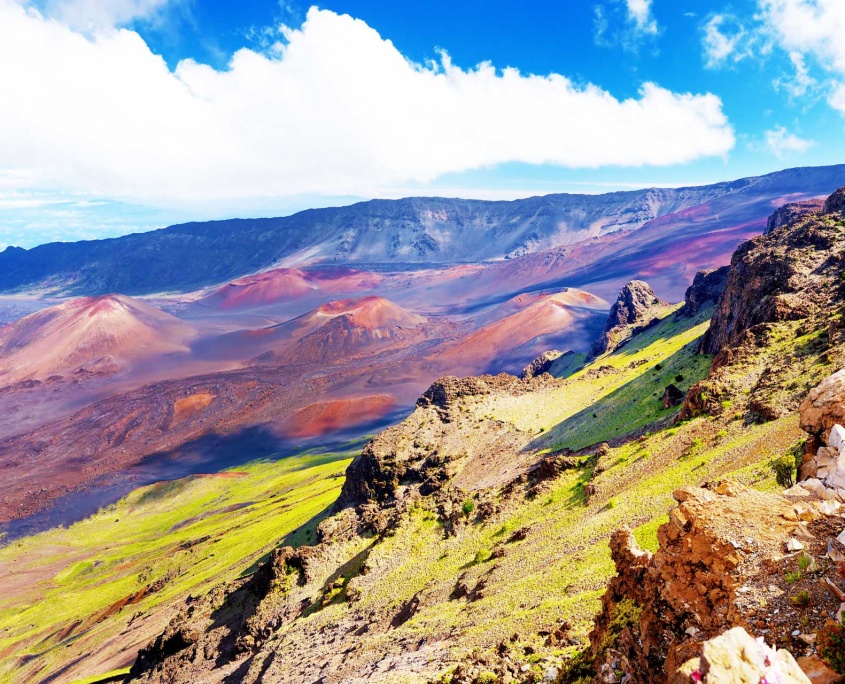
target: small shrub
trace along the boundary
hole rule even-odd
[[[797,559],[797,564],[800,569],[805,572],[809,569],[812,564],[812,557],[804,551]]]
[[[785,575],[785,580],[788,584],[792,584],[800,580],[802,576],[801,571],[794,571],[792,572],[787,572]]]
[[[499,681],[498,677],[495,673],[488,671],[484,671],[479,674],[476,679],[476,684],[495,684]]]
[[[605,507],[605,508],[609,510],[614,508],[616,505],[616,501],[613,497],[606,502]]]
[[[728,434],[726,430],[721,430],[717,432],[716,437],[721,440],[727,437],[727,433]]]
[[[578,651],[570,658],[563,662],[558,680],[558,684],[588,684],[591,680],[594,674],[594,662],[589,653],[589,649]]]
[[[792,487],[794,483],[795,467],[795,460],[792,455],[787,454],[771,462],[771,468],[775,475],[776,480],[779,485],[785,488]]]
[[[684,376],[680,373],[675,375],[675,381],[677,382],[681,382],[684,380]]]
[[[797,607],[805,607],[809,605],[811,601],[811,596],[808,590],[803,590],[798,592],[790,598],[791,603]]]
[[[816,634],[816,647],[819,654],[831,669],[838,674],[845,674],[845,625],[838,623],[828,623]]]
[[[733,404],[732,400],[726,399],[721,402],[721,405],[722,409],[726,410],[731,408]]]
[[[462,506],[462,510],[467,517],[475,510],[475,503],[469,498],[464,500]]]
[[[630,599],[625,599],[617,603],[611,611],[611,618],[608,628],[608,634],[601,650],[614,646],[617,639],[624,629],[629,628],[633,628],[639,625],[643,609]]]
[[[487,561],[491,558],[491,551],[487,549],[480,549],[475,555],[474,559],[473,564],[477,565]]]

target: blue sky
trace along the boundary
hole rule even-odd
[[[431,194],[504,199],[550,192],[594,192],[657,185],[700,184],[764,173],[785,167],[845,163],[845,4],[837,0],[606,0],[563,2],[328,0],[315,7],[297,0],[254,0],[248,3],[171,0],[0,0],[0,90],[16,94],[0,105],[0,247],[109,236],[193,219],[273,215],[364,198]]]

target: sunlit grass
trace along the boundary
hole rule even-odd
[[[10,543],[0,549],[0,587],[7,576],[15,590],[0,592],[0,681],[20,681],[21,673],[11,674],[17,655],[39,655],[33,662],[41,676],[68,658],[68,651],[91,647],[123,628],[133,613],[151,614],[157,606],[180,600],[190,592],[197,594],[248,570],[273,548],[283,542],[290,544],[315,543],[318,517],[326,514],[338,495],[351,454],[299,455],[274,462],[257,462],[214,477],[195,477],[143,487],[84,521]],[[110,608],[158,581],[164,586],[108,617]],[[80,634],[84,634],[68,650],[64,646]],[[56,634],[74,625],[74,629],[58,638]],[[32,577],[31,583],[14,579]]]

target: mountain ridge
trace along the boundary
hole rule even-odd
[[[662,216],[704,205],[717,198],[758,188],[776,201],[783,196],[828,194],[845,182],[845,165],[788,169],[770,174],[697,187],[651,188],[594,195],[552,194],[507,202],[418,197],[395,200],[372,200],[343,207],[311,209],[286,217],[193,222],[104,240],[46,244],[27,250],[13,246],[0,253],[0,292],[11,292],[37,289],[74,294],[102,294],[113,291],[136,295],[167,291],[185,291],[218,284],[275,266],[298,266],[314,264],[380,264],[395,267],[512,259],[622,230],[637,230]]]

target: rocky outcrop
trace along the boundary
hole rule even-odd
[[[801,427],[824,444],[830,444],[829,439],[832,430],[837,424],[841,425],[845,424],[845,368],[831,375],[810,391],[799,409],[801,420]]]
[[[611,308],[607,321],[601,334],[591,348],[591,357],[595,358],[605,353],[609,353],[622,346],[635,332],[635,328],[644,328],[657,321],[659,310],[667,304],[660,300],[648,284],[638,280],[633,280],[626,284],[619,293],[616,301]]]
[[[308,567],[310,557],[317,550],[313,547],[285,548],[272,550],[269,558],[248,579],[237,581],[226,587],[217,587],[204,597],[196,599],[188,598],[186,607],[173,618],[163,633],[139,651],[137,659],[130,670],[129,678],[134,679],[154,674],[166,681],[186,681],[177,677],[182,669],[189,669],[190,663],[204,659],[222,665],[256,649],[268,635],[267,624],[277,627],[300,611],[302,607],[293,602],[284,603],[279,600],[279,595],[287,591],[297,582],[304,584],[311,579]],[[190,681],[196,673],[188,673]]]
[[[686,486],[674,493],[680,505],[670,512],[669,521],[658,530],[659,549],[654,553],[640,549],[630,529],[619,530],[611,537],[610,548],[618,573],[608,587],[590,639],[596,682],[624,681],[629,684],[674,684],[678,682],[735,680],[690,677],[697,668],[703,674],[733,648],[749,642],[733,638],[710,641],[736,626],[765,637],[767,642],[803,654],[815,631],[838,610],[841,579],[833,572],[827,578],[820,563],[804,582],[789,584],[784,575],[796,567],[794,558],[783,554],[789,548],[797,548],[813,559],[823,557],[845,524],[838,515],[839,503],[821,501],[799,486],[783,495],[764,493],[725,481],[712,490]],[[814,610],[800,612],[792,598],[799,591],[806,591]],[[615,663],[616,679],[602,679],[603,664]],[[749,662],[751,651],[734,663]],[[684,664],[700,657],[693,668]]]
[[[678,314],[690,317],[697,315],[702,309],[717,304],[725,288],[730,267],[724,266],[717,269],[706,270],[697,272],[691,285],[686,291],[684,305]]]
[[[566,355],[575,354],[570,350],[565,352],[561,352],[557,350],[551,350],[545,352],[534,359],[531,363],[524,367],[520,376],[523,379],[529,379],[543,374],[549,371],[554,361]]]
[[[525,380],[504,373],[497,376],[486,375],[466,378],[447,377],[437,380],[418,400],[416,410],[403,422],[387,429],[375,437],[349,466],[338,506],[362,505],[371,502],[386,504],[392,501],[398,491],[413,489],[424,495],[434,494],[445,487],[455,485],[465,490],[504,484],[517,474],[526,471],[533,461],[530,452],[525,452],[525,462],[510,458],[498,468],[492,466],[500,455],[517,453],[532,440],[532,434],[500,421],[490,421],[483,432],[478,430],[478,417],[473,414],[472,407],[490,396],[518,396],[563,382],[546,375]],[[479,464],[482,459],[489,464],[482,468]]]
[[[725,289],[700,347],[702,352],[717,355],[713,364],[717,367],[729,361],[732,347],[738,347],[755,328],[765,323],[806,319],[822,311],[833,311],[842,298],[839,277],[845,263],[845,244],[842,227],[824,216],[808,214],[789,226],[751,240],[740,246],[733,255]],[[830,213],[839,206],[839,197],[845,197],[845,191],[840,190],[825,204],[825,212]]]
[[[810,214],[817,214],[823,210],[825,203],[825,199],[809,199],[784,205],[778,209],[769,217],[765,233],[767,234],[785,225],[790,225],[796,222],[797,220]]]
[[[845,418],[845,370],[841,370],[827,378],[809,392],[807,397],[800,407],[801,427],[811,435],[805,446],[805,452],[798,472],[799,480],[804,481],[804,486],[812,486],[820,496],[845,501]]]
[[[845,188],[840,188],[828,197],[824,204],[823,210],[823,214],[830,215],[841,215],[845,214]]]

